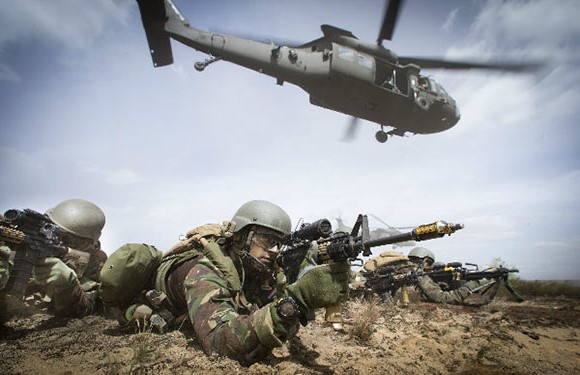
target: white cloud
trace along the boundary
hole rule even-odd
[[[92,40],[106,32],[111,23],[118,22],[126,22],[130,1],[91,1],[59,0],[50,1],[36,0],[15,1],[3,0],[0,3],[0,23],[2,30],[0,34],[0,48],[8,43],[25,40],[38,40],[48,43],[52,43],[73,48],[80,48],[87,47]]]
[[[455,8],[448,14],[446,19],[441,28],[444,31],[448,33],[452,31],[454,27],[459,9],[460,8]]]

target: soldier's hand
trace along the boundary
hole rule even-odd
[[[33,266],[33,278],[35,282],[40,285],[48,285],[55,288],[71,287],[78,283],[77,276],[73,270],[67,266],[59,258],[45,258],[41,264]]]
[[[348,296],[348,288],[350,276],[350,266],[346,263],[340,263],[328,264],[315,266],[306,270],[295,283],[287,286],[286,291],[300,304],[303,311],[340,304],[346,300]]]

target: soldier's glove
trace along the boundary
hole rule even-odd
[[[350,266],[346,263],[341,262],[330,264],[320,265],[309,268],[304,271],[296,282],[286,287],[287,293],[297,301],[303,312],[317,308],[329,306],[337,305],[345,301],[348,297],[348,290],[350,275]]]
[[[0,246],[0,290],[3,290],[9,279],[10,265],[9,261],[10,249],[6,246]]]
[[[70,268],[65,265],[59,258],[47,258],[42,261],[42,263],[33,267],[33,276],[34,282],[40,285],[47,285],[57,289],[73,287],[77,285],[78,281],[76,273]]]

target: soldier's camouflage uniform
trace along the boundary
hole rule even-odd
[[[479,306],[489,302],[489,296],[483,296],[470,291],[481,286],[486,281],[470,281],[457,288],[443,288],[430,277],[426,276],[419,276],[415,287],[419,292],[421,298],[429,302],[448,304]],[[380,268],[389,266],[395,268],[397,273],[405,273],[413,269],[420,270],[418,266],[401,253],[392,251],[386,251],[364,263],[364,270],[369,271],[376,271]],[[401,299],[408,300],[407,292],[404,285],[401,289]],[[367,284],[373,285],[372,278]],[[380,287],[380,278],[377,283]],[[395,292],[390,290],[384,292]],[[408,302],[402,301],[406,305]]]
[[[473,280],[464,284],[458,288],[444,291],[440,285],[433,281],[432,277],[426,276],[420,276],[418,279],[417,288],[421,294],[427,301],[439,303],[475,306],[479,306],[489,302],[489,299],[479,294],[471,293],[472,290],[482,285],[482,281]]]
[[[73,269],[80,276],[74,285],[58,288],[53,288],[49,285],[45,286],[30,284],[26,294],[37,296],[43,304],[45,301],[48,305],[48,311],[56,316],[63,317],[81,317],[92,313],[99,302],[98,295],[99,279],[100,271],[107,257],[106,253],[99,249],[92,252],[83,271],[75,268],[72,264],[65,262],[68,267]],[[5,285],[8,280],[9,276],[9,265],[6,263],[6,267],[0,266],[0,278]],[[2,246],[2,254],[9,254],[11,249],[7,246]]]
[[[57,316],[74,317],[81,317],[92,313],[96,310],[100,308],[100,304],[98,290],[100,283],[100,271],[107,258],[106,254],[101,248],[91,253],[88,264],[80,277],[73,287],[62,289],[54,289],[52,293],[50,311]],[[73,265],[67,264],[70,267],[78,273]]]
[[[298,330],[298,323],[293,321],[282,321],[274,311],[273,304],[280,281],[281,277],[274,276],[262,281],[254,275],[245,273],[238,257],[221,241],[221,246],[212,241],[202,249],[191,250],[175,257],[174,261],[166,261],[159,267],[156,277],[156,289],[166,292],[171,303],[172,311],[175,315],[186,314],[191,322],[197,339],[206,354],[217,353],[231,357],[243,364],[250,364],[268,355],[274,347],[280,346]],[[179,257],[191,259],[179,261]]]

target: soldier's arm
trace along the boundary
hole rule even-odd
[[[99,285],[100,281],[100,272],[107,258],[106,252],[99,250],[91,255],[87,266],[79,280],[84,291],[88,291],[96,289]]]
[[[466,297],[470,294],[469,289],[465,287],[461,287],[457,289],[449,291],[443,291],[440,286],[436,283],[428,276],[420,276],[418,279],[418,283],[417,285],[419,289],[426,298],[430,301],[439,303],[454,304],[461,304]]]
[[[65,287],[59,288],[55,288],[52,297],[52,305],[53,311],[56,316],[74,317],[83,317],[93,312],[98,299],[97,290],[100,282],[99,277],[100,271],[106,258],[106,254],[101,250],[92,254],[86,267],[81,277],[75,282]]]
[[[190,270],[185,280],[184,285],[188,307],[188,315],[193,325],[196,336],[206,353],[216,352],[236,359],[243,363],[251,363],[268,355],[273,348],[282,345],[291,331],[297,331],[298,322],[289,322],[281,321],[270,304],[251,312],[243,312],[236,302],[236,297],[224,279],[220,276],[220,272],[207,261],[202,260]]]

